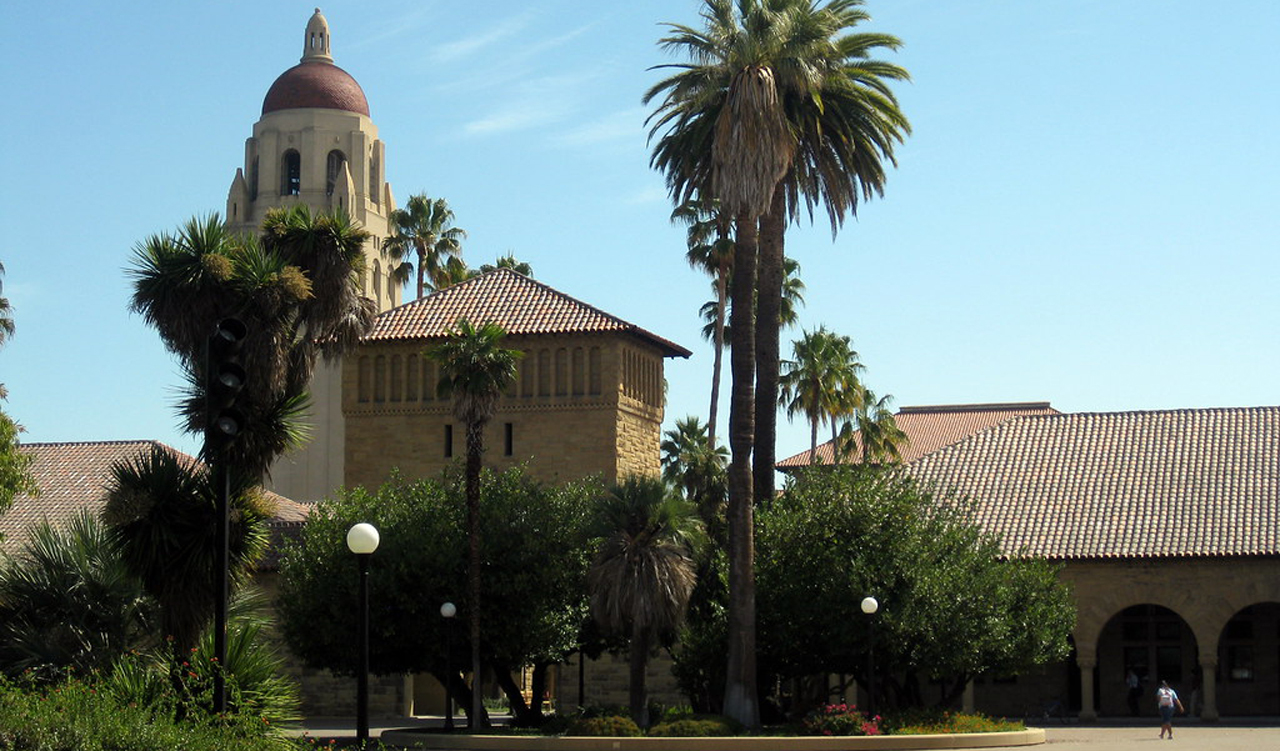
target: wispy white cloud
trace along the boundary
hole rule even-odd
[[[430,57],[437,62],[452,62],[470,56],[507,38],[515,35],[529,25],[534,15],[531,10],[520,15],[509,18],[490,28],[452,42],[434,46]]]
[[[528,129],[561,121],[567,116],[565,112],[552,106],[541,106],[531,101],[497,110],[463,125],[463,133],[469,136],[484,136]]]
[[[385,45],[399,38],[412,33],[426,26],[429,20],[439,16],[435,4],[422,4],[407,12],[393,17],[384,17],[370,23],[370,31],[363,36],[352,40],[351,46],[354,50],[376,45]]]
[[[623,197],[623,203],[629,205],[642,205],[666,202],[668,199],[668,193],[666,189],[659,185],[653,185],[633,192]]]
[[[574,127],[567,130],[553,139],[555,143],[568,146],[597,145],[603,143],[624,140],[634,141],[644,139],[646,132],[644,126],[646,112],[641,106],[616,112],[591,121],[581,122]]]

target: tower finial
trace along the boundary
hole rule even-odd
[[[304,51],[300,62],[325,62],[332,63],[333,59],[330,50],[330,33],[327,21],[317,6],[306,27],[304,43]]]

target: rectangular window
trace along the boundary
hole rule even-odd
[[[504,456],[513,456],[514,452],[514,436],[513,423],[508,422],[504,424]]]
[[[450,458],[453,456],[453,426],[447,423],[444,427],[444,458]]]

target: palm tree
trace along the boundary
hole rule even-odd
[[[454,330],[445,342],[426,352],[427,356],[439,363],[442,369],[437,391],[442,398],[452,397],[454,416],[465,425],[467,447],[465,477],[468,514],[469,562],[468,569],[473,685],[470,717],[474,727],[480,727],[483,707],[480,686],[480,586],[479,509],[484,427],[494,415],[500,397],[517,376],[516,363],[522,356],[521,352],[500,347],[505,331],[500,325],[490,322],[474,328],[466,319],[458,319]]]
[[[183,683],[178,667],[197,644],[200,634],[213,616],[220,580],[216,562],[217,546],[213,531],[219,523],[213,499],[216,493],[210,473],[202,466],[181,459],[171,451],[156,445],[136,458],[113,466],[103,516],[125,568],[141,582],[143,588],[158,603],[161,634],[171,645],[171,677],[180,692]],[[262,556],[267,544],[270,508],[260,488],[241,473],[232,473],[233,486],[228,568],[233,587],[247,582],[254,562]]]
[[[835,427],[839,415],[846,410],[854,408],[857,402],[848,395],[860,393],[856,374],[862,367],[850,345],[849,339],[822,328],[805,334],[793,344],[793,359],[783,362],[785,370],[781,376],[781,402],[790,418],[803,412],[811,425],[811,444],[810,463],[816,463],[818,426],[825,420]]]
[[[702,424],[696,416],[689,416],[676,422],[676,428],[667,431],[660,447],[662,453],[663,479],[669,484],[681,490],[686,500],[694,504],[711,539],[723,542],[723,508],[727,494],[726,481],[727,449],[722,446],[710,447],[707,442],[708,426]]]
[[[509,253],[505,256],[499,257],[494,264],[482,264],[480,267],[480,273],[484,273],[501,268],[505,268],[510,269],[527,277],[533,278],[533,273],[531,265],[525,262],[519,261],[514,255]]]
[[[219,319],[239,317],[249,329],[241,356],[248,378],[235,406],[247,416],[245,432],[230,450],[231,463],[260,478],[274,460],[305,438],[299,422],[305,410],[306,396],[317,359],[338,357],[351,350],[371,326],[376,311],[374,303],[361,294],[359,277],[363,267],[363,244],[370,235],[354,226],[345,213],[313,215],[304,204],[267,213],[260,239],[230,234],[217,215],[191,220],[175,235],[155,235],[137,246],[129,273],[135,282],[131,308],[157,330],[167,348],[181,359],[189,386],[180,408],[190,431],[205,428],[205,346]]]
[[[856,422],[845,422],[839,441],[833,443],[837,457],[851,453],[860,443],[862,463],[883,462],[896,463],[901,461],[901,448],[910,442],[907,434],[898,427],[891,407],[892,395],[877,398],[873,391],[864,387],[861,394],[860,405],[856,411]]]
[[[704,0],[705,31],[674,23],[659,45],[686,54],[691,62],[669,66],[680,70],[648,90],[644,102],[662,96],[662,103],[651,117],[651,137],[660,134],[650,164],[664,172],[674,200],[679,203],[695,194],[716,197],[735,217],[736,238],[734,300],[742,308],[751,302],[750,290],[758,283],[761,291],[754,319],[738,308],[734,312],[730,441],[734,460],[730,470],[731,567],[729,684],[726,689],[726,712],[749,726],[758,724],[754,667],[754,596],[750,510],[753,495],[772,494],[777,393],[780,362],[778,339],[784,233],[787,220],[796,216],[801,199],[811,211],[816,202],[824,202],[835,226],[856,209],[856,199],[881,192],[884,178],[882,160],[893,162],[893,147],[910,129],[887,82],[909,78],[904,69],[867,57],[879,48],[897,49],[899,41],[890,35],[846,33],[867,18],[858,0],[832,0],[824,5],[802,0]],[[748,465],[754,449],[755,471]]]
[[[419,300],[425,295],[428,280],[435,289],[444,288],[441,275],[448,261],[461,255],[460,241],[467,237],[465,230],[452,226],[455,217],[444,198],[431,199],[423,193],[409,197],[405,208],[394,210],[388,219],[395,232],[383,242],[383,254],[397,264],[392,272],[394,278],[400,285],[408,281],[415,268],[415,263],[409,258],[416,257],[416,296]]]
[[[7,298],[0,296],[0,347],[14,334],[15,326],[12,315],[12,308]],[[4,275],[4,266],[0,262],[0,276]],[[0,290],[2,290],[2,283],[0,283]]]
[[[641,728],[649,726],[644,671],[656,637],[672,633],[683,621],[696,581],[696,553],[701,544],[702,530],[692,506],[670,490],[670,486],[656,477],[630,476],[611,488],[601,501],[598,511],[598,531],[603,538],[587,577],[592,617],[607,632],[629,638],[630,673],[629,696],[632,718]]]
[[[90,514],[81,511],[62,531],[53,529],[47,521],[35,527],[21,551],[0,568],[0,671],[15,675],[29,669],[44,678],[55,678],[69,668],[81,674],[107,671],[118,656],[147,642],[154,608],[139,583],[124,566],[110,542],[106,527]]]
[[[687,224],[687,261],[692,268],[703,271],[712,277],[715,296],[709,314],[709,340],[713,342],[714,358],[707,433],[707,446],[716,446],[716,432],[728,299],[728,287],[731,274],[734,246],[729,236],[729,217],[720,211],[718,202],[713,199],[695,199],[686,201],[672,211],[671,221]],[[704,316],[708,313],[704,305]]]
[[[782,303],[780,311],[780,324],[784,329],[795,325],[799,318],[799,308],[805,304],[804,295],[805,285],[800,276],[800,266],[798,261],[787,257],[784,261],[784,277]],[[704,339],[713,341],[718,302],[715,298],[701,305],[699,313],[704,323],[701,333]],[[723,342],[726,348],[730,346],[732,338],[731,327],[726,324]],[[732,270],[728,274],[732,279]],[[713,293],[716,291],[713,283]]]
[[[470,269],[460,257],[454,256],[442,262],[428,280],[425,288],[428,293],[439,291],[476,276],[480,272]]]

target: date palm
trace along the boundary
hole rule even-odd
[[[429,282],[431,288],[438,289],[448,286],[446,274],[448,261],[461,255],[461,241],[468,235],[463,229],[453,226],[454,214],[444,198],[431,199],[423,193],[409,197],[404,209],[394,210],[388,219],[395,232],[383,242],[383,255],[397,264],[392,271],[393,278],[400,284],[407,282],[416,271],[416,297],[420,299],[426,294]]]
[[[467,501],[469,614],[473,676],[471,718],[474,727],[480,727],[483,709],[480,687],[480,612],[481,608],[479,523],[480,479],[484,447],[483,430],[495,413],[501,396],[517,376],[516,364],[523,353],[500,346],[506,332],[500,325],[490,322],[477,327],[461,318],[447,340],[425,354],[440,364],[441,376],[437,387],[440,398],[452,398],[454,415],[466,428],[466,457],[465,480]]]
[[[480,273],[486,273],[493,270],[501,268],[506,268],[533,279],[533,273],[531,265],[525,262],[518,260],[514,255],[510,253],[497,259],[494,264],[482,264],[479,269]]]
[[[696,581],[696,554],[702,544],[702,528],[692,505],[678,496],[662,479],[631,475],[616,485],[601,499],[596,526],[602,539],[587,577],[592,617],[606,632],[629,638],[629,699],[632,718],[641,728],[649,726],[644,670],[656,639],[673,632],[683,621]]]

